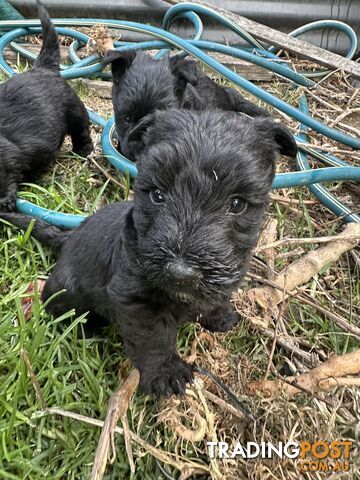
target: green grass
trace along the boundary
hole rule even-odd
[[[74,81],[70,81],[71,86],[76,92],[80,99],[84,102],[89,98],[90,93],[88,87],[80,80],[76,80]]]
[[[53,170],[42,176],[38,184],[23,184],[23,188],[19,192],[19,196],[24,199],[32,202],[42,207],[64,212],[78,214],[90,214],[101,205],[122,199],[128,195],[129,191],[129,180],[125,177],[120,177],[119,181],[123,183],[123,190],[113,184],[108,180],[104,180],[103,176],[95,171],[90,164],[80,157],[69,153],[61,157],[56,164]]]
[[[23,350],[28,352],[31,364],[43,393],[47,407],[56,405],[75,412],[101,418],[104,412],[104,407],[112,389],[117,385],[117,366],[122,357],[122,348],[112,336],[102,339],[81,339],[81,317],[71,321],[65,318],[55,320],[46,316],[36,296],[31,322],[26,322],[22,316],[20,301],[23,285],[19,283],[5,302],[5,308],[14,305],[19,319],[19,326],[14,325],[14,315],[5,314],[2,318],[1,333],[1,356],[2,386],[4,394],[1,398],[1,417],[0,428],[2,440],[1,455],[1,469],[8,474],[1,478],[38,479],[43,478],[70,479],[87,478],[93,458],[99,432],[97,428],[48,415],[43,417],[34,416],[42,406],[36,395],[21,354]],[[117,444],[119,458],[112,472],[120,479],[129,472],[123,450],[122,442],[119,438]]]

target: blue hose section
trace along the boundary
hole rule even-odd
[[[355,54],[357,50],[357,37],[355,32],[350,26],[343,22],[330,19],[332,20],[324,20],[312,22],[298,28],[290,33],[291,36],[296,37],[300,36],[304,33],[318,29],[333,28],[346,34],[350,42],[350,45],[347,54],[344,56],[349,59],[352,59]],[[307,73],[305,72],[301,74],[307,78],[312,78],[320,76],[327,74],[331,72],[331,70],[326,70],[325,69]],[[272,46],[269,50],[273,52],[279,50]]]
[[[351,165],[335,156],[308,145],[306,131],[310,128],[351,148],[360,149],[360,139],[331,128],[310,116],[307,106],[306,97],[302,96],[299,109],[295,108],[247,80],[215,60],[204,52],[216,52],[242,59],[265,68],[298,85],[310,88],[317,84],[305,74],[299,74],[274,54],[275,47],[266,50],[262,44],[235,23],[207,7],[190,4],[179,4],[170,8],[165,15],[162,29],[138,23],[115,20],[81,19],[53,19],[58,33],[75,39],[70,46],[70,58],[73,65],[61,65],[61,74],[65,79],[84,78],[101,78],[105,80],[111,79],[111,74],[103,71],[103,66],[98,55],[91,55],[83,59],[78,58],[77,50],[88,42],[89,36],[67,27],[91,26],[101,24],[111,28],[136,32],[149,35],[155,39],[137,43],[117,41],[114,45],[117,50],[159,50],[156,58],[161,58],[174,48],[186,55],[190,54],[234,84],[246,90],[260,99],[300,122],[302,127],[301,132],[296,138],[300,150],[297,159],[297,166],[302,171],[276,174],[273,184],[273,189],[307,186],[328,208],[345,221],[360,221],[360,217],[340,202],[323,187],[319,183],[349,180],[360,181],[360,168]],[[14,40],[25,35],[37,34],[41,31],[39,20],[13,21],[0,21],[0,28],[4,27],[14,29],[0,37],[0,67],[9,77],[16,73],[6,62],[3,55],[4,48],[8,45],[32,62],[37,57],[15,43]],[[125,174],[135,177],[137,173],[136,165],[118,152],[113,145],[114,117],[106,120],[92,111],[88,110],[91,121],[103,129],[101,140],[103,153],[111,165]],[[249,47],[242,48],[201,40],[203,25],[199,15],[205,15],[222,24],[248,42]],[[57,226],[65,228],[74,228],[84,220],[84,216],[67,214],[42,208],[20,198],[17,203],[17,208],[21,212],[39,217]],[[306,25],[291,33],[296,36],[313,29],[334,27],[346,33],[350,41],[349,50],[346,57],[351,59],[357,48],[357,40],[354,31],[344,23],[331,20],[324,20]],[[180,17],[188,19],[193,25],[195,33],[192,40],[186,40],[167,31],[173,21]],[[307,154],[331,167],[316,169],[311,169],[307,159]],[[315,76],[321,76],[325,72],[319,71]]]
[[[308,186],[309,190],[324,204],[334,213],[338,216],[342,217],[343,222],[347,223],[352,222],[360,222],[360,216],[355,213],[349,208],[343,204],[323,186],[316,183],[318,182],[314,182]],[[304,174],[321,172],[327,169],[311,170],[306,154],[299,150],[296,160],[298,168],[304,172]],[[348,180],[355,180],[358,178],[355,171],[360,171],[360,168],[356,167],[350,167],[346,166],[339,169],[345,173],[354,170],[354,176],[349,176]],[[308,109],[308,104],[305,95],[300,96],[300,108],[307,113]],[[304,141],[307,141],[307,133],[308,129],[305,125],[301,125],[301,132],[297,137]],[[330,168],[334,171],[340,168]]]
[[[195,32],[193,39],[196,40],[201,39],[203,31],[203,24],[199,16],[195,12],[189,11],[184,13],[178,17],[173,17],[169,22],[165,22],[165,17],[163,23],[163,29],[168,31],[170,27],[170,23],[181,17],[181,18],[185,18],[189,20],[194,26]],[[164,47],[154,58],[160,59],[170,52],[170,49]],[[187,52],[179,52],[179,55],[185,56]]]
[[[252,47],[261,49],[265,49],[260,42],[259,42],[251,35],[233,21],[223,16],[211,9],[207,7],[199,5],[195,5],[190,3],[182,3],[184,4],[179,4],[172,7],[166,12],[163,21],[163,29],[166,30],[168,29],[169,25],[174,17],[181,15],[190,11],[197,14],[202,14],[208,16],[235,33],[241,38],[249,43]]]

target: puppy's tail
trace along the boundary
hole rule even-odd
[[[64,242],[68,239],[71,234],[71,230],[63,230],[57,227],[51,225],[41,219],[22,214],[1,212],[0,214],[0,218],[26,231],[33,219],[35,222],[31,232],[31,235],[38,240],[53,248],[60,249]]]
[[[43,44],[40,52],[34,64],[34,67],[44,67],[50,69],[59,70],[60,60],[60,51],[57,33],[46,9],[42,3],[38,0],[37,1],[38,15],[41,21],[42,30],[43,36]]]

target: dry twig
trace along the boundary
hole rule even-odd
[[[244,415],[236,408],[224,400],[218,397],[218,396],[207,390],[203,390],[202,392],[205,398],[206,398],[219,407],[223,410],[228,412],[229,413],[230,413],[241,420],[244,420]]]
[[[133,369],[124,383],[112,396],[109,401],[107,413],[100,437],[91,474],[90,480],[101,480],[104,474],[109,456],[110,445],[112,448],[112,458],[114,459],[115,454],[114,449],[114,443],[113,438],[118,420],[125,415],[131,398],[138,386],[140,378],[139,370]]]
[[[129,462],[130,469],[133,474],[135,473],[135,466],[132,447],[130,434],[130,430],[127,415],[126,417],[126,413],[122,418],[122,422],[124,433],[125,446]],[[115,452],[113,449],[113,454],[112,461],[116,460],[114,456]]]
[[[274,288],[269,286],[265,286],[253,289],[245,294],[247,303],[251,300],[265,310],[273,309],[283,300],[282,291],[285,287],[285,278],[286,280],[286,289],[290,292],[300,285],[308,281],[326,265],[335,262],[342,254],[356,246],[357,241],[360,237],[360,224],[354,223],[347,224],[343,232],[330,241],[327,245],[321,247],[308,253],[288,266],[281,272],[277,276],[273,282],[278,288]]]
[[[270,199],[277,202],[286,204],[301,205],[313,205],[320,204],[320,200],[300,200],[292,198],[288,198],[283,196],[271,193],[270,195]]]
[[[334,241],[339,240],[339,236],[323,236],[325,237],[302,238],[284,238],[280,240],[260,246],[256,249],[256,253],[279,247],[279,246],[296,244],[297,245],[307,244],[328,243]],[[350,241],[355,241],[355,244],[360,238],[360,230],[359,232],[351,235],[343,235],[341,239],[343,241],[349,240]]]
[[[297,343],[297,339],[293,337],[286,335],[277,335],[276,340],[277,344],[301,360],[306,366],[310,368],[319,363],[318,359],[316,354],[312,354],[305,351],[300,348]],[[272,339],[275,339],[275,334],[274,329],[266,328],[261,330],[265,335]]]
[[[301,302],[306,304],[314,308],[321,313],[322,313],[332,320],[344,331],[351,334],[356,340],[360,342],[360,328],[355,325],[349,323],[346,319],[339,315],[323,307],[317,303],[314,299],[310,300],[303,295],[299,295],[298,297]]]
[[[269,244],[274,243],[277,237],[277,229],[278,223],[277,219],[270,218],[262,232],[261,237],[259,242],[260,248]],[[270,248],[266,250],[265,254],[267,266],[267,273],[270,280],[274,279],[275,275],[275,270],[274,262],[276,253],[274,249]]]
[[[125,186],[116,179],[104,168],[96,161],[93,154],[92,154],[88,156],[88,159],[104,174],[106,178],[107,178],[112,182],[123,190]]]
[[[285,382],[281,379],[263,381],[250,383],[248,388],[251,393],[260,392],[267,396],[274,397],[282,391],[286,393],[290,398],[304,390],[314,393],[324,390],[326,391],[337,385],[336,379],[349,375],[356,375],[360,373],[360,348],[354,351],[341,356],[333,356],[319,366],[297,377],[288,377]],[[344,383],[344,380],[339,381]]]
[[[350,109],[346,110],[339,115],[335,120],[330,123],[330,127],[334,127],[335,126],[342,120],[346,117],[355,113],[360,112],[360,108],[353,108],[355,109]]]

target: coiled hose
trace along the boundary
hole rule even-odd
[[[301,97],[299,110],[240,76],[211,57],[205,52],[218,52],[248,61],[265,68],[298,85],[311,88],[317,84],[309,77],[326,75],[328,71],[322,71],[300,74],[294,71],[274,53],[274,47],[267,49],[259,42],[235,23],[209,8],[189,3],[174,5],[165,13],[162,29],[139,23],[115,20],[83,19],[53,19],[59,34],[74,38],[70,48],[71,65],[61,65],[61,75],[66,79],[101,77],[105,80],[112,76],[104,71],[98,55],[91,55],[81,60],[77,54],[77,50],[88,42],[89,36],[67,27],[90,27],[99,24],[112,28],[150,35],[154,40],[135,43],[131,42],[115,42],[115,49],[120,50],[159,50],[156,58],[161,58],[171,49],[178,49],[182,55],[190,54],[234,84],[246,90],[260,99],[300,122],[301,132],[296,138],[300,150],[297,156],[297,168],[301,171],[276,174],[273,185],[273,189],[302,186],[309,186],[310,191],[328,208],[346,222],[360,222],[360,217],[334,197],[321,183],[347,180],[360,181],[360,168],[351,165],[330,154],[308,145],[306,132],[310,128],[353,149],[360,149],[360,139],[346,134],[334,128],[329,127],[309,115],[305,93]],[[10,44],[13,49],[30,61],[34,61],[36,57],[13,41],[25,35],[37,34],[41,32],[39,20],[31,20],[19,21],[9,20],[0,22],[0,29],[10,30],[0,38],[0,68],[6,75],[11,76],[15,73],[5,60],[3,53],[5,47]],[[103,128],[101,140],[103,154],[114,167],[134,178],[137,174],[136,165],[118,152],[113,146],[114,122],[113,117],[107,121],[89,109],[90,121]],[[206,15],[237,34],[249,44],[249,48],[232,47],[218,43],[201,40],[203,25],[199,15]],[[54,225],[65,228],[74,228],[84,220],[84,216],[63,213],[45,209],[24,200],[17,199],[17,208],[20,212],[39,217]],[[333,27],[348,35],[350,43],[347,58],[352,58],[357,49],[357,37],[351,27],[341,21],[326,20],[305,25],[290,35],[297,36],[312,29]],[[195,32],[193,40],[186,40],[168,31],[173,21],[180,17],[186,18],[193,24]],[[330,167],[311,169],[307,156],[321,161]]]

